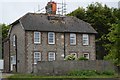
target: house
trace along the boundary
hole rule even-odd
[[[37,61],[43,61],[64,60],[65,57],[70,54],[75,54],[76,57],[84,56],[90,60],[95,60],[96,58],[95,39],[95,34],[97,33],[90,24],[87,23],[74,17],[67,16],[51,15],[39,13],[27,13],[22,17],[17,20],[11,24],[11,28],[9,32],[9,36],[4,43],[4,56],[9,56],[4,58],[5,62],[5,71],[7,72],[11,71],[15,71],[19,73],[30,73],[34,72],[35,65],[37,64]],[[6,47],[8,48],[6,52]]]

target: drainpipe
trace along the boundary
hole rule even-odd
[[[65,31],[64,34],[64,59],[66,56],[66,51],[65,53],[66,48],[65,44],[66,46],[65,41]]]
[[[17,71],[17,36],[15,34],[15,45],[16,57],[16,63],[15,68],[16,66],[16,73]]]

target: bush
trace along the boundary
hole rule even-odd
[[[87,58],[80,56],[82,57],[78,58],[78,60],[89,60]]]
[[[88,60],[88,59],[82,56],[79,58],[78,58],[73,54],[67,56],[66,55],[65,60]]]
[[[73,54],[66,56],[65,60],[76,60],[77,59],[74,54]]]
[[[105,75],[114,75],[116,73],[113,71],[103,71],[102,74]]]
[[[91,76],[96,75],[95,71],[91,70],[75,70],[77,71],[72,71],[67,74],[69,76]]]
[[[89,70],[74,70],[76,71],[71,71],[66,75],[71,76],[91,76],[104,75],[115,75],[115,72],[111,71],[103,71]]]

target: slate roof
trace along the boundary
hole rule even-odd
[[[62,32],[69,32],[84,33],[92,33],[96,34],[97,33],[90,24],[87,23],[75,17],[66,16],[62,18],[64,19],[62,20],[48,20],[48,15],[44,14],[32,13],[28,13],[22,17],[18,20],[11,24],[13,26],[19,22],[20,21],[23,26],[25,30],[36,31],[47,31]]]

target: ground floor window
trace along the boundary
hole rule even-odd
[[[16,64],[16,55],[12,56],[11,57],[11,64]]]
[[[16,65],[16,55],[12,55],[11,57],[10,55],[11,67],[11,72],[13,69],[13,65]]]
[[[89,59],[89,53],[84,53],[83,56],[84,57],[88,59]]]
[[[48,55],[48,60],[51,61],[55,60],[55,52],[49,52]]]
[[[39,52],[34,52],[34,64],[37,64],[38,61],[41,61],[41,53]]]
[[[77,58],[77,53],[73,52],[74,53],[70,53],[70,55],[74,55],[75,58]]]

